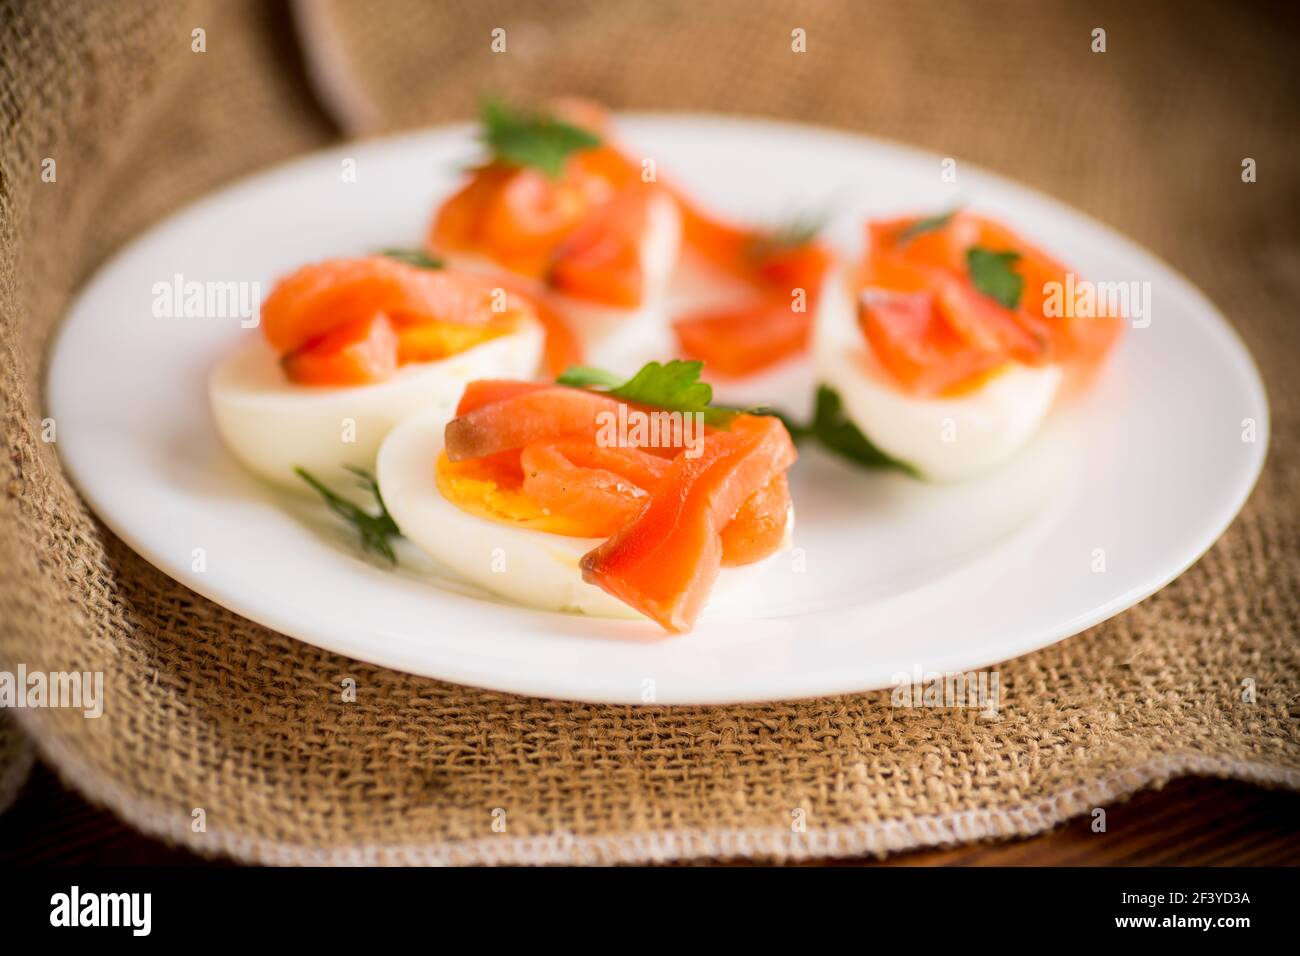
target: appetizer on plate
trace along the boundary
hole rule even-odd
[[[611,144],[609,124],[602,110],[591,104],[567,100],[540,114],[521,113],[491,101],[483,109],[483,140],[490,152],[488,163],[470,170],[468,181],[438,209],[427,236],[427,250],[459,267],[508,277],[516,286],[547,307],[545,318],[555,318],[547,355],[553,374],[580,358],[599,361],[620,357],[641,342],[643,348],[660,345],[666,336],[665,294],[677,262],[682,222],[674,198],[654,181],[644,181],[640,166]]]
[[[380,451],[377,477],[384,504],[404,536],[460,574],[494,593],[532,607],[618,617],[644,615],[671,632],[689,631],[714,591],[745,585],[743,571],[786,547],[794,518],[785,473],[796,457],[793,444],[780,419],[712,407],[710,387],[698,381],[699,363],[651,363],[626,383],[591,369],[571,369],[558,384],[495,380],[475,381],[467,387],[451,423],[426,415],[394,429]]]
[[[297,467],[328,475],[343,466],[372,469],[379,445],[392,427],[420,412],[450,418],[466,382],[487,376],[530,377],[536,372],[542,354],[543,330],[525,297],[507,292],[478,276],[413,265],[384,256],[328,261],[304,267],[279,282],[261,308],[262,333],[217,366],[209,380],[209,401],[217,428],[228,449],[248,468],[278,485],[300,488]]]
[[[1109,315],[1054,315],[1045,307],[1054,283],[1066,284],[1068,269],[997,222],[976,215],[961,212],[927,218],[908,218],[869,223],[867,256],[855,276],[832,275],[824,292],[814,348],[817,378],[836,395],[848,420],[880,451],[930,479],[957,479],[986,470],[1014,455],[1039,428],[1066,376],[1086,373],[1105,356],[1121,330],[1121,318]]]

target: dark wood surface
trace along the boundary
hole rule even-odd
[[[1161,791],[1149,791],[1107,808],[1107,833],[1093,833],[1089,817],[1074,820],[1049,833],[1032,838],[900,854],[883,861],[869,860],[833,861],[838,864],[869,865],[1213,865],[1300,865],[1300,794],[1268,790],[1228,781],[1190,779],[1174,782]],[[62,785],[49,769],[38,764],[17,802],[0,819],[0,865],[209,865],[210,861],[138,834],[107,811],[93,806]]]

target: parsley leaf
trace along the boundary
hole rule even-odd
[[[712,401],[712,385],[698,380],[704,363],[697,361],[670,360],[666,365],[655,362],[648,363],[625,383],[610,390],[610,394],[632,402],[682,410],[703,410]]]
[[[620,385],[624,381],[621,376],[603,369],[587,366],[574,365],[567,368],[557,379],[557,384],[582,388],[614,388]]]
[[[1013,251],[994,251],[978,247],[972,247],[967,250],[966,257],[972,281],[978,291],[992,298],[1008,309],[1017,308],[1023,289],[1024,279],[1011,268],[1020,258],[1020,254]]]
[[[630,379],[623,381],[614,373],[586,366],[572,366],[557,378],[557,383],[574,387],[595,388],[610,396],[634,403],[687,413],[702,413],[707,424],[723,427],[741,410],[712,405],[712,385],[699,380],[703,365],[701,361],[674,360],[665,363],[649,362]]]
[[[514,166],[532,166],[540,169],[553,179],[561,175],[570,153],[599,146],[602,140],[591,132],[542,114],[527,113],[511,109],[496,99],[489,99],[482,105],[483,140],[498,161]]]
[[[942,229],[949,223],[958,210],[954,209],[947,212],[920,219],[899,231],[895,240],[900,244],[904,244],[925,233]]]
[[[431,257],[423,251],[418,249],[387,248],[379,251],[379,255],[396,260],[415,267],[434,270],[441,269],[445,266],[442,260]]]
[[[842,411],[842,398],[834,389],[822,383],[817,390],[813,420],[804,426],[796,422],[787,415],[777,413],[796,442],[811,438],[827,449],[859,465],[875,468],[896,468],[915,478],[922,477],[917,469],[911,465],[893,458],[875,446]]]
[[[379,511],[374,515],[334,492],[301,467],[295,467],[294,472],[320,494],[329,508],[340,517],[355,527],[359,534],[362,549],[380,554],[395,566],[397,560],[389,539],[402,536],[400,530],[384,504],[376,479],[368,471],[352,466],[343,466],[358,477],[358,484],[372,495]]]

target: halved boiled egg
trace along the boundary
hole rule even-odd
[[[1055,258],[996,221],[975,213],[960,211],[927,217],[908,217],[867,223],[867,251],[850,284],[837,275],[825,296],[815,338],[816,367],[821,379],[840,394],[844,411],[864,435],[885,452],[935,479],[956,479],[984,471],[1011,457],[1037,431],[1067,376],[1072,384],[1087,381],[1118,339],[1123,319],[1105,309],[1059,310],[1055,297],[1075,282],[1072,272]]]
[[[405,365],[386,381],[375,384],[341,387],[299,385],[289,380],[274,349],[261,339],[249,343],[215,368],[209,383],[210,406],[219,432],[228,449],[248,468],[273,483],[297,489],[303,486],[293,469],[300,466],[325,479],[346,464],[372,470],[381,444],[393,426],[424,412],[445,423],[453,416],[456,403],[467,382],[483,377],[527,378],[536,373],[544,341],[540,325],[526,318],[516,329],[441,360]]]
[[[651,356],[671,351],[672,335],[667,321],[668,291],[678,260],[681,238],[681,219],[676,203],[665,191],[646,192],[643,223],[630,243],[629,272],[640,276],[627,289],[600,289],[600,282],[619,272],[604,260],[603,240],[598,236],[589,240],[594,248],[590,266],[580,264],[576,251],[568,272],[556,269],[547,276],[512,275],[513,286],[562,317],[581,349],[583,362],[619,371],[633,371]],[[432,249],[455,268],[489,277],[510,271],[508,265],[484,252],[459,251],[435,244]]]
[[[411,416],[428,412],[448,421],[467,382],[483,378],[531,378],[537,371],[543,348],[543,331],[530,304],[517,294],[508,296],[480,278],[419,268],[379,256],[352,260],[336,260],[305,267],[281,281],[261,309],[262,334],[223,360],[209,377],[209,401],[217,429],[228,449],[248,468],[273,483],[300,490],[305,487],[293,470],[299,466],[325,480],[346,465],[369,469],[388,430]]]
[[[583,579],[581,562],[604,542],[600,537],[573,536],[571,521],[534,503],[505,473],[498,473],[491,458],[452,462],[445,456],[445,419],[427,414],[400,425],[389,434],[378,455],[377,476],[386,506],[405,537],[453,571],[490,592],[531,608],[617,618],[637,618],[642,616],[627,603]],[[714,605],[740,598],[754,586],[754,576],[789,546],[793,508],[786,511],[782,544],[775,552],[751,564],[721,568],[709,598]]]
[[[598,235],[584,240],[592,247],[588,253],[576,249],[572,258],[589,257],[591,263],[570,265],[569,280],[563,280],[564,270],[553,271],[550,281],[551,301],[567,317],[584,346],[588,363],[622,372],[632,372],[649,358],[670,351],[672,337],[667,315],[668,291],[679,257],[682,225],[677,203],[663,190],[651,190],[646,199],[643,219],[632,242],[635,250],[633,272],[640,275],[635,294],[608,294],[595,298],[583,293],[588,276],[598,276],[604,268],[598,247],[604,240]]]
[[[1061,369],[1055,365],[1030,366],[1007,360],[984,370],[959,389],[941,395],[921,396],[906,392],[882,362],[863,333],[859,321],[860,296],[867,296],[866,307],[872,306],[870,289],[854,296],[841,273],[831,274],[821,298],[814,341],[815,370],[819,380],[839,392],[846,415],[870,441],[889,455],[916,468],[925,477],[940,480],[958,479],[980,473],[1010,458],[1035,434],[1052,404],[1061,381]]]
[[[546,531],[548,517],[519,494],[500,486],[487,472],[458,469],[443,457],[445,417],[424,414],[393,429],[380,449],[376,473],[385,504],[405,537],[459,575],[493,593],[529,607],[560,611],[573,611],[601,617],[638,617],[635,611],[601,589],[583,581],[578,561],[600,541]],[[455,504],[448,494],[463,503]]]
[[[676,266],[682,237],[682,216],[676,198],[616,144],[608,116],[596,103],[556,101],[540,112],[519,111],[493,101],[484,106],[482,138],[491,154],[435,212],[425,242],[428,251],[460,268],[496,275],[545,305],[561,322],[548,322],[548,363],[557,375],[565,360],[627,371],[666,351],[672,340],[667,323],[667,286]],[[558,339],[571,340],[572,348],[560,347]],[[568,142],[563,152],[557,152],[556,141]]]

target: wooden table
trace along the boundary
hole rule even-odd
[[[1092,833],[1088,816],[1074,820],[1047,834],[1033,838],[900,854],[885,860],[843,860],[835,863],[857,865],[1300,865],[1300,793],[1265,790],[1234,782],[1188,778],[1158,791],[1147,791],[1108,809],[1106,834]],[[210,861],[139,834],[107,811],[92,806],[62,785],[48,768],[38,765],[18,801],[0,819],[0,865],[211,865]]]

